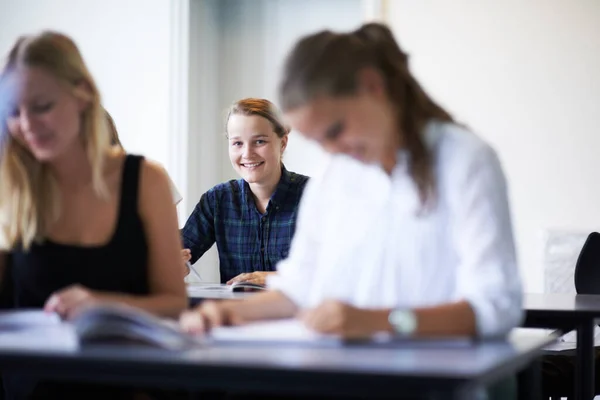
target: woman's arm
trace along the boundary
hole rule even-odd
[[[475,327],[478,336],[487,337],[504,335],[520,324],[522,316],[522,289],[513,237],[506,182],[499,159],[493,149],[486,146],[474,154],[454,192],[452,208],[453,220],[451,227],[451,234],[459,261],[456,280],[456,298],[468,303],[472,309],[476,322]]]
[[[183,329],[189,332],[196,333],[205,332],[216,326],[231,325],[237,325],[260,320],[290,318],[295,316],[298,310],[297,306],[287,297],[281,291],[271,291],[254,295],[247,299],[241,300],[232,300],[219,302],[213,301],[205,301],[194,310],[185,312],[180,319],[180,323]]]
[[[200,196],[202,197],[187,220],[181,232],[184,249],[189,249],[191,253],[190,263],[194,264],[216,241],[214,223],[215,193],[212,189]]]
[[[180,252],[181,248],[181,242],[178,228],[176,210],[173,202],[169,184],[169,179],[163,168],[151,162],[143,161],[141,170],[138,208],[146,234],[148,246],[148,277],[150,294],[146,296],[136,296],[124,294],[94,293],[102,301],[115,301],[141,308],[156,315],[173,317],[178,316],[181,311],[185,309],[188,303],[187,295],[182,273],[184,267]]]

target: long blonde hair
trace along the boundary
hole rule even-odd
[[[92,172],[92,185],[97,195],[102,198],[108,198],[108,191],[103,175],[106,154],[110,146],[110,142],[107,123],[99,92],[89,71],[75,43],[68,37],[59,33],[47,31],[37,35],[20,37],[9,53],[7,61],[0,75],[0,250],[11,250],[18,246],[28,249],[34,241],[39,242],[45,238],[49,227],[59,216],[60,204],[60,196],[55,178],[48,165],[37,160],[26,147],[13,138],[8,131],[7,120],[13,95],[7,85],[8,78],[19,67],[41,67],[71,89],[73,95],[87,101],[88,105],[81,115],[81,135]]]

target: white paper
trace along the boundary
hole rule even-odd
[[[314,342],[326,340],[336,340],[336,336],[319,334],[308,329],[298,320],[293,319],[286,319],[273,321],[259,322],[233,327],[224,327],[214,328],[211,332],[211,339],[218,341],[238,341],[242,342],[246,341],[263,342]]]
[[[66,323],[61,322],[60,318],[55,314],[37,310],[29,310],[25,311],[0,312],[0,348],[15,350],[34,350],[39,351],[74,350],[78,348],[78,339],[73,327]]]
[[[21,311],[14,311],[0,312],[0,331],[17,327],[32,327],[51,326],[55,326],[61,323],[61,321],[58,315],[54,313],[49,313],[42,310],[25,310]]]

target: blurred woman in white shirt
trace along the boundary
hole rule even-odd
[[[409,70],[407,57],[385,25],[370,23],[351,33],[320,32],[300,39],[287,58],[280,87],[281,106],[293,128],[320,145],[332,155],[326,168],[308,184],[301,203],[296,234],[288,258],[278,264],[278,273],[268,281],[271,290],[243,301],[205,302],[198,308],[181,315],[181,325],[190,332],[203,332],[218,325],[234,325],[265,319],[298,317],[312,330],[349,337],[364,337],[379,332],[419,336],[503,336],[521,320],[521,285],[515,254],[505,178],[495,151],[478,137],[453,121],[452,117],[426,94]]]

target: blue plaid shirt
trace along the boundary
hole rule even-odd
[[[288,171],[283,166],[280,180],[264,214],[258,211],[248,184],[242,179],[229,181],[215,186],[203,195],[182,230],[183,247],[190,249],[192,257],[191,262],[195,263],[216,241],[219,253],[221,282],[226,282],[241,273],[260,271],[276,271],[276,262],[287,257],[294,231],[299,204],[308,177]]]

